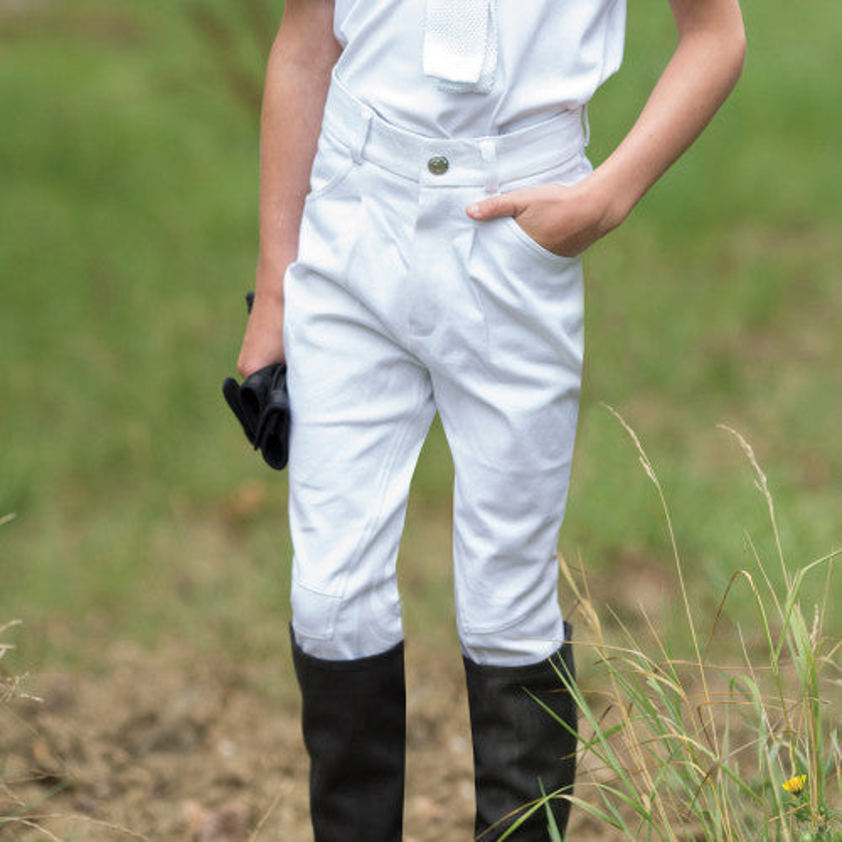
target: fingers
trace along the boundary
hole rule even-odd
[[[491,197],[469,205],[466,210],[468,216],[475,220],[482,221],[508,216],[512,217],[517,215],[519,211],[519,205],[513,192]]]

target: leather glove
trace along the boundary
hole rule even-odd
[[[271,468],[281,470],[287,466],[290,423],[290,408],[286,385],[286,366],[280,362],[265,367],[253,373],[240,384],[233,377],[225,378],[222,387],[223,396],[239,421],[248,440],[255,450],[260,449],[264,459]],[[247,298],[250,312],[253,297],[251,292]]]

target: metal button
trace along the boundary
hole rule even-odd
[[[430,158],[427,164],[428,170],[435,175],[443,175],[449,170],[449,162],[447,158],[442,156],[435,156]]]

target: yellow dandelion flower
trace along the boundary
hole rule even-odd
[[[807,777],[806,773],[791,778],[782,784],[785,791],[793,795],[800,795],[803,790]]]

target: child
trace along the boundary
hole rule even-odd
[[[556,545],[566,497],[577,416],[583,346],[582,251],[620,223],[645,192],[698,135],[735,84],[743,64],[744,34],[738,0],[668,0],[678,28],[678,45],[633,129],[594,172],[585,157],[584,107],[600,83],[620,66],[625,20],[622,0],[289,0],[267,67],[261,131],[260,245],[255,300],[238,361],[241,376],[285,359],[293,418],[289,460],[290,524],[294,547],[291,626],[294,662],[302,693],[304,738],[311,758],[311,814],[317,842],[399,842],[402,831],[405,711],[402,634],[395,566],[410,478],[433,414],[439,412],[455,465],[453,558],[458,631],[466,668],[476,776],[476,833],[494,839],[512,824],[516,810],[545,792],[570,792],[574,773],[576,712],[555,668],[573,676],[569,634],[558,607]],[[511,835],[521,842],[548,838],[542,809]],[[566,826],[568,803],[562,797],[551,802],[560,828]],[[545,713],[533,695],[555,710],[567,728]]]

